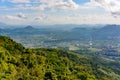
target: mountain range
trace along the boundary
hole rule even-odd
[[[12,35],[37,35],[46,34],[44,35],[52,34],[52,33],[56,36],[61,36],[61,38],[68,39],[82,39],[87,40],[89,38],[93,38],[95,40],[110,40],[108,39],[113,40],[119,40],[120,38],[120,25],[106,25],[103,27],[97,26],[99,27],[79,27],[77,24],[77,27],[73,28],[72,29],[68,31],[63,29],[64,30],[62,30],[55,28],[35,28],[31,26],[28,26],[20,28],[16,28],[10,29],[11,28],[7,29],[0,29],[0,34],[5,35],[11,36]],[[61,35],[64,34],[65,36],[65,37]]]

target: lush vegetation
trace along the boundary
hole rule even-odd
[[[7,37],[1,36],[0,37],[0,80],[120,80],[120,75],[114,72],[112,69],[105,66],[99,63],[100,62],[93,61],[93,59],[77,54],[75,54],[71,52],[67,52],[62,50],[56,49],[48,49],[42,48],[38,49],[28,49],[24,48],[21,44],[19,44]]]

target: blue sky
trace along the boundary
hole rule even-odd
[[[82,3],[90,2],[90,0],[72,0],[79,4],[84,4]]]
[[[0,22],[2,22],[8,24],[16,24],[14,25],[21,24],[34,24],[36,25],[43,24],[47,25],[52,24],[119,24],[120,22],[120,18],[119,20],[120,14],[120,0],[0,0]]]

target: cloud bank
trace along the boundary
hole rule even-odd
[[[8,0],[9,2],[16,3],[29,3],[31,1],[29,0]],[[5,1],[6,0],[4,0],[4,1]]]
[[[18,19],[19,18],[26,19],[28,18],[22,13],[21,13],[17,14]]]
[[[112,14],[112,16],[116,17],[120,17],[120,0],[91,0],[90,4],[89,2],[88,5],[96,7],[100,7],[104,9]]]
[[[1,3],[5,5],[0,5],[0,22],[2,21],[12,23],[14,24],[16,21],[16,25],[18,23],[24,23],[43,24],[41,23],[48,24],[84,24],[99,24],[112,23],[119,24],[120,22],[120,18],[119,20],[120,14],[120,0],[91,0],[88,2],[83,3],[81,4],[76,2],[78,2],[82,0],[75,2],[75,0],[0,0],[0,4]],[[6,2],[10,5],[5,4]],[[3,17],[1,19],[1,16],[5,16]],[[5,11],[5,15],[4,13]]]
[[[80,6],[72,0],[3,0],[0,2],[8,2],[13,3],[18,5],[14,5],[14,9],[16,9],[16,7],[19,9],[36,9],[40,10],[51,9],[63,9],[67,10],[76,9]],[[28,4],[29,6],[30,7],[27,6]]]

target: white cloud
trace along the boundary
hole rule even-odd
[[[4,18],[12,20],[22,20],[20,18],[16,16],[7,15],[5,16],[4,17]]]
[[[17,15],[7,15],[3,16],[4,19],[13,20],[13,21],[16,20],[20,20],[22,21],[28,18],[22,13],[18,13]]]
[[[80,6],[77,4],[72,0],[62,1],[64,0],[58,0],[60,1],[57,0],[56,2],[52,2],[51,4],[51,2],[47,5],[52,8],[67,9],[76,9]]]
[[[0,6],[0,10],[6,10],[9,9],[5,6]]]
[[[9,0],[9,2],[16,3],[29,3],[31,1],[27,0]]]
[[[43,18],[41,17],[36,17],[35,20],[43,20]]]
[[[47,20],[48,18],[48,16],[44,14],[41,14],[41,15],[37,17],[37,16],[33,19],[39,21],[43,20]]]
[[[120,20],[120,19],[113,17],[117,17],[120,16],[120,0],[91,0],[91,1],[84,4],[80,5],[74,2],[74,0],[9,0],[14,3],[12,7],[9,8],[5,6],[0,6],[0,10],[7,10],[9,11],[7,16],[5,17],[4,21],[15,24],[20,23],[25,24],[29,23],[34,24],[97,24],[114,23],[118,24]],[[25,14],[23,10],[25,10],[26,13]],[[14,12],[9,14],[9,12],[12,12],[12,11]],[[19,12],[23,12],[24,13],[19,13]],[[4,0],[4,1],[8,1],[8,0]],[[29,13],[30,11],[32,13]],[[29,12],[27,12],[28,10]],[[111,15],[112,13],[112,17]],[[19,14],[16,14],[17,13]]]
[[[16,25],[19,24],[25,24],[30,23],[29,20],[24,19],[17,17],[19,16],[13,15],[0,15],[0,22],[4,22],[3,23]]]
[[[120,20],[119,18],[114,18],[110,15],[106,14],[93,14],[95,15],[91,14],[81,14],[83,15],[79,14],[74,13],[76,14],[62,15],[58,15],[60,16],[53,15],[55,16],[48,14],[44,14],[40,13],[42,14],[38,13],[40,14],[36,14],[32,15],[34,14],[29,15],[31,14],[27,15],[27,16],[31,16],[26,19],[28,20],[17,17],[19,16],[12,15],[8,15],[1,17],[0,15],[0,20],[1,18],[0,22],[2,22],[10,24],[29,24],[33,25],[46,24],[46,25],[49,24],[120,24],[119,22]]]
[[[27,4],[22,5],[24,4],[14,5],[15,7],[12,8],[14,9],[18,8],[19,9],[34,9],[32,10],[36,9],[41,10],[45,10],[46,8],[49,9],[47,8],[52,9],[64,9],[69,10],[74,9],[78,9],[79,5],[72,0],[33,0],[35,1],[27,0],[8,0],[9,2],[16,3],[27,3]],[[29,5],[32,5],[28,7],[27,5],[28,5],[29,2]]]
[[[28,18],[22,13],[18,13],[17,17],[19,18],[26,19]]]
[[[92,1],[86,4],[89,6],[96,7],[100,7],[111,13],[112,15],[118,17],[116,16],[120,16],[120,0],[90,0]]]

